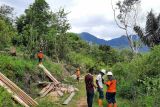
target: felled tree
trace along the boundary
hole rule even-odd
[[[136,33],[137,33],[143,43],[149,47],[154,47],[152,46],[159,45],[160,43],[160,13],[157,17],[153,14],[152,10],[148,13],[147,18],[146,24],[145,28],[145,32],[141,27],[138,26],[135,26],[134,29]]]

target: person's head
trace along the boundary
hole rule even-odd
[[[93,74],[93,68],[90,68],[89,71],[90,74]]]
[[[103,77],[106,73],[106,70],[105,69],[101,69],[100,72],[100,73]]]
[[[79,71],[81,69],[78,68],[75,70]]]
[[[109,80],[111,80],[113,76],[113,74],[110,70],[108,73],[107,71],[107,76]]]

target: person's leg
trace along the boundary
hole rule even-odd
[[[39,63],[40,65],[40,58],[38,58]]]
[[[114,107],[118,107],[117,106],[115,98],[116,93],[113,93],[113,103]]]
[[[89,104],[90,97],[89,99],[90,96],[88,91],[87,94],[87,101],[88,107],[89,107],[89,106],[90,102]]]
[[[99,107],[103,107],[103,100],[104,96],[103,93],[103,89],[98,89],[99,95],[98,103]]]
[[[92,107],[94,95],[94,92],[91,92],[90,95],[90,107]]]
[[[108,101],[107,107],[112,107],[112,103],[111,94],[107,92],[106,93],[106,97],[107,103]]]
[[[39,58],[39,64],[43,63],[42,62],[42,58]]]
[[[79,83],[79,76],[77,76],[77,80]]]

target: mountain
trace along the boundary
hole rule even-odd
[[[95,44],[104,45],[106,44],[106,41],[102,39],[98,38],[91,34],[86,32],[83,32],[79,34],[80,38],[88,42],[97,43]]]
[[[109,40],[107,41],[103,39],[98,38],[95,36],[91,34],[86,32],[83,32],[79,34],[80,38],[81,38],[86,41],[89,42],[101,45],[108,45],[114,48],[120,49],[129,48],[129,45],[127,37],[123,35],[123,36]],[[139,50],[143,52],[148,51],[148,47],[144,46]],[[133,39],[136,40],[140,38],[136,35],[133,35]]]

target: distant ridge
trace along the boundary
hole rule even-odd
[[[112,39],[107,41],[103,39],[98,38],[95,36],[87,32],[83,32],[79,34],[80,38],[88,42],[89,42],[101,45],[108,45],[114,48],[120,49],[129,48],[129,45],[127,37],[123,35],[120,37]],[[144,46],[139,50],[143,52],[145,51],[148,51],[148,47]],[[135,35],[132,37],[135,39],[139,39],[139,37]]]

